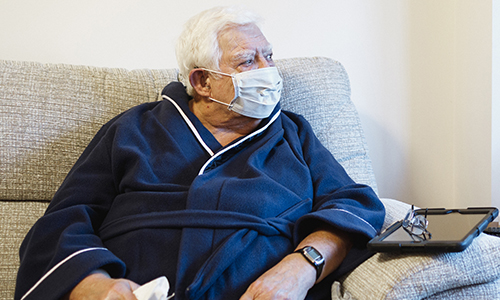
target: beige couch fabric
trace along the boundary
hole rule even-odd
[[[2,61],[0,68],[0,97],[1,101],[0,112],[0,132],[1,138],[0,155],[2,159],[0,189],[0,199],[9,200],[50,200],[58,187],[83,150],[101,126],[119,113],[140,103],[155,101],[159,92],[167,83],[177,78],[177,70],[133,70],[97,68],[81,66],[61,65]]]

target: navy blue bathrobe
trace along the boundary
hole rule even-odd
[[[57,299],[69,291],[91,271],[102,267],[114,277],[124,277],[141,284],[164,275],[168,278],[176,299],[238,299],[252,282],[293,250],[300,241],[319,226],[327,224],[349,232],[355,245],[339,269],[309,292],[308,299],[322,299],[328,294],[333,280],[356,266],[369,256],[364,247],[368,239],[376,235],[382,226],[385,211],[371,187],[354,183],[327,149],[322,146],[305,119],[299,115],[281,111],[279,105],[268,119],[263,120],[255,132],[223,147],[188,108],[189,97],[179,82],[168,84],[163,92],[164,100],[137,106],[111,120],[99,131],[70,172],[53,199],[45,214],[32,228],[20,248],[21,264],[18,275],[15,299]]]

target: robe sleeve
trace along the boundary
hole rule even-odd
[[[382,226],[385,215],[385,208],[374,191],[369,186],[355,183],[327,149],[321,143],[315,135],[310,125],[303,117],[297,116],[294,121],[298,123],[298,132],[304,158],[309,167],[313,181],[314,189],[313,209],[311,213],[305,215],[298,220],[295,227],[294,238],[298,242],[321,225],[327,224],[351,234],[354,242],[366,243],[366,241],[378,234]]]
[[[110,138],[107,125],[97,134],[76,163],[55,195],[43,217],[38,220],[29,232],[22,244],[20,250],[20,265],[16,284],[15,299],[59,299],[69,291],[93,270],[102,268],[115,277],[123,277],[125,273],[125,267],[124,263],[104,247],[96,232],[104,218],[116,194],[116,188],[112,173],[111,161],[107,142]]]

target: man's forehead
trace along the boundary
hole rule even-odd
[[[227,54],[231,54],[231,56],[239,57],[243,57],[255,55],[256,52],[272,52],[272,45],[267,40],[260,30],[256,25],[246,25],[244,26],[232,27],[222,31],[219,36],[219,43],[222,51]]]

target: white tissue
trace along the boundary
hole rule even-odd
[[[170,299],[173,295],[168,298],[169,287],[169,283],[166,277],[162,276],[145,284],[141,286],[133,292],[138,300],[166,300]]]

